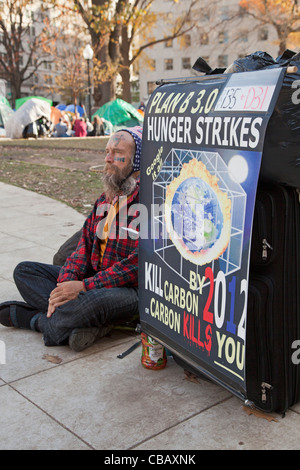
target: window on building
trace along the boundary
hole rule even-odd
[[[242,18],[243,17],[247,14],[247,8],[244,7],[240,5],[239,6],[238,16]]]
[[[228,20],[229,18],[229,6],[222,6],[220,10],[220,14],[221,20]]]
[[[172,39],[168,39],[164,44],[165,44],[165,48],[172,48],[173,46],[173,41]]]
[[[156,88],[157,86],[156,82],[147,82],[147,91],[149,95],[153,93],[153,92]]]
[[[218,41],[220,44],[227,43],[228,43],[228,39],[229,35],[228,36],[228,31],[222,31],[224,32],[220,32],[218,36]]]
[[[190,47],[191,45],[191,35],[189,34],[185,34],[187,35],[184,35],[183,39],[184,43],[184,47]]]
[[[248,42],[248,32],[244,31],[243,31],[239,33],[239,41],[242,42]]]
[[[164,62],[164,70],[173,70],[173,59],[165,59]]]
[[[49,85],[52,85],[53,84],[53,80],[52,76],[48,75],[45,75],[44,78],[44,82]]]
[[[228,66],[228,55],[219,55],[218,58],[218,67],[223,68]]]
[[[150,59],[150,69],[153,71],[157,70],[156,69],[156,60],[154,59]]]
[[[268,39],[268,29],[266,28],[261,28],[258,32],[258,40],[263,41],[269,40]]]
[[[52,70],[52,64],[50,62],[44,61],[43,66],[44,68],[48,70]]]
[[[200,36],[200,44],[203,45],[208,45],[209,43],[209,37],[207,33],[201,33]]]
[[[210,12],[208,8],[201,8],[199,11],[200,20],[203,21],[209,21],[210,17]]]
[[[186,58],[182,58],[182,69],[191,69],[191,59],[188,57],[184,57]]]

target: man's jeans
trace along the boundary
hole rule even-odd
[[[134,315],[138,314],[138,293],[137,288],[128,287],[112,288],[103,288],[95,289],[80,293],[77,299],[69,301],[63,305],[57,308],[50,318],[46,317],[48,306],[48,300],[51,292],[57,285],[57,280],[60,267],[36,262],[22,262],[15,267],[14,276],[14,280],[19,291],[26,303],[43,313],[38,320],[38,325],[43,334],[43,338],[46,346],[51,346],[63,344],[74,328],[98,327],[112,323],[118,320],[130,319]]]

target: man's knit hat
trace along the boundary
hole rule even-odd
[[[136,126],[136,127],[120,129],[120,131],[125,131],[129,132],[132,136],[135,142],[135,149],[136,147],[135,154],[133,164],[133,172],[139,171],[140,169],[140,164],[142,145],[142,127],[140,126]]]

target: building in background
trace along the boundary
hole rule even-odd
[[[239,5],[239,0],[202,0],[193,8],[190,21],[196,24],[192,30],[183,36],[168,42],[156,44],[153,48],[148,48],[139,62],[140,99],[145,102],[156,87],[156,81],[161,79],[189,77],[200,75],[192,69],[198,57],[204,58],[211,68],[226,68],[236,59],[259,50],[268,52],[272,57],[276,58],[278,54],[278,48],[276,31],[272,26],[255,24],[254,20],[244,15]],[[172,22],[186,10],[188,1],[175,3],[171,0],[154,0],[153,9],[158,13],[156,29],[158,35],[165,29],[167,35],[168,21]]]
[[[156,25],[149,32],[149,37],[159,38],[168,36],[177,19],[184,17],[190,4],[195,3],[188,19],[191,29],[182,36],[146,48],[140,57],[131,67],[132,100],[136,102],[145,101],[156,87],[156,82],[161,79],[189,77],[198,75],[193,66],[198,57],[204,58],[212,69],[227,67],[238,58],[259,50],[268,52],[273,57],[278,56],[278,39],[275,29],[270,25],[260,25],[249,18],[239,6],[240,0],[158,0],[154,0],[151,8],[156,14]],[[55,43],[55,50],[66,48],[67,52],[66,58],[59,63],[57,57],[51,56],[51,48],[42,58],[42,53],[33,59],[28,69],[29,72],[34,70],[36,60],[40,61],[39,68],[21,85],[22,96],[39,95],[49,98],[55,103],[67,101],[71,99],[62,86],[56,86],[65,74],[64,69],[75,69],[75,65],[69,65],[68,61],[81,47],[76,41],[81,41],[83,47],[89,40],[85,33],[81,36],[82,27],[79,16],[67,16],[66,24],[62,25],[54,8],[45,9],[47,2],[34,1],[26,1],[25,21],[28,27],[23,39],[24,43],[23,52],[19,59],[21,67],[27,61],[30,50],[28,43],[40,35],[46,15],[50,25],[48,33],[53,35],[53,28],[57,23],[57,32],[61,27],[64,33]],[[11,82],[2,78],[1,90],[5,90],[7,98],[11,99]],[[3,37],[0,33],[0,57],[6,54],[3,44]],[[64,38],[68,35],[71,37],[75,35],[70,47]],[[0,0],[0,11],[6,4],[5,0]],[[81,95],[86,99],[86,89]],[[86,66],[82,57],[84,71]]]
[[[70,45],[76,47],[76,52],[85,45],[88,39],[82,28],[81,16],[69,12],[63,15],[61,8],[53,8],[53,4],[36,0],[26,0],[22,2],[12,1],[7,2],[0,0],[0,77],[2,81],[1,93],[5,89],[5,94],[13,106],[16,97],[21,94],[21,97],[37,95],[50,99],[55,103],[60,101],[65,91],[57,79],[64,74],[64,67],[68,67],[65,59],[74,53]],[[62,54],[66,46],[68,49],[68,54]],[[81,57],[81,63],[85,65],[84,57]],[[66,5],[66,1],[61,3]]]

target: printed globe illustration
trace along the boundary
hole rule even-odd
[[[203,162],[192,159],[187,163],[183,163],[179,176],[173,179],[166,189],[165,208],[165,218],[167,231],[175,247],[184,258],[196,264],[201,265],[207,264],[216,259],[226,250],[229,242],[231,230],[231,202],[226,193],[219,188],[217,177],[209,172]]]
[[[196,252],[211,247],[220,236],[223,225],[223,217],[219,202],[216,194],[210,186],[205,181],[195,177],[187,179],[181,183],[175,192],[172,202],[172,224],[176,233],[182,240],[189,251]]]

